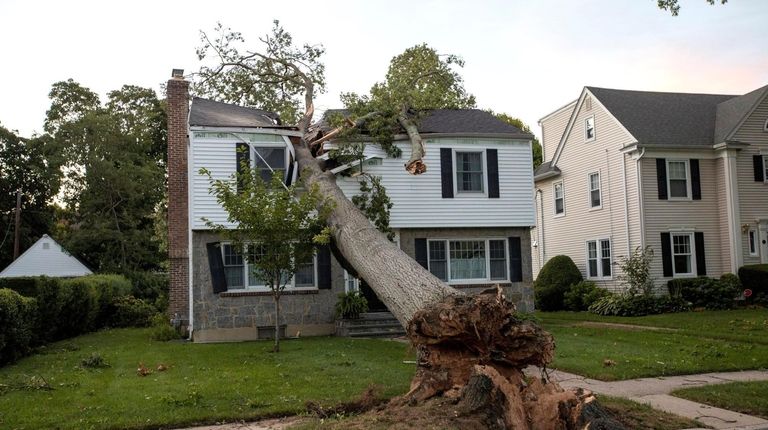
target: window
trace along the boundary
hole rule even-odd
[[[254,267],[253,262],[257,261],[264,253],[264,247],[256,245],[249,245],[246,257],[239,252],[230,244],[222,244],[222,252],[224,269],[228,290],[245,288],[264,289],[268,288],[267,281]],[[317,276],[316,260],[314,256],[299,266],[293,278],[284,277],[281,282],[286,284],[286,288],[315,288]]]
[[[456,151],[456,176],[457,192],[476,193],[484,193],[483,152],[464,152]]]
[[[766,119],[764,126],[763,131],[768,132],[768,119]]]
[[[592,116],[585,119],[585,141],[591,141],[595,139],[595,123],[594,116]]]
[[[674,276],[683,275],[693,275],[695,271],[693,266],[694,262],[693,257],[693,235],[689,233],[676,234],[672,232],[671,236],[672,246],[673,272]]]
[[[756,256],[758,255],[757,248],[757,231],[751,228],[748,232],[748,243],[749,255],[752,256]]]
[[[677,198],[686,199],[690,196],[689,187],[690,182],[688,176],[688,162],[685,160],[680,160],[676,161],[672,160],[667,160],[668,184],[669,194],[670,198]]]
[[[600,173],[590,173],[589,176],[589,190],[590,208],[601,208],[601,198],[600,177]]]
[[[476,282],[505,281],[509,280],[508,271],[509,264],[506,239],[479,239],[475,240],[428,240],[428,264],[430,272],[440,279],[447,282]]]
[[[360,290],[360,284],[359,279],[354,277],[350,273],[345,270],[344,272],[345,286],[345,293],[355,292]]]
[[[762,155],[763,167],[763,176],[764,182],[768,182],[768,156],[764,155],[763,157]]]
[[[284,147],[264,146],[254,146],[253,156],[250,158],[253,160],[254,168],[265,182],[271,181],[274,172],[279,172],[282,178],[285,174],[286,164],[286,150]]]
[[[611,245],[609,239],[599,239],[597,240],[587,241],[587,277],[591,279],[606,279],[611,278],[612,274]]]
[[[564,193],[562,181],[554,184],[553,188],[554,190],[554,211],[555,215],[559,215],[564,214]]]

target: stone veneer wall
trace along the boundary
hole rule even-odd
[[[488,237],[506,238],[511,237],[521,237],[521,247],[523,278],[523,282],[502,283],[500,284],[509,300],[516,304],[519,311],[531,313],[534,309],[532,266],[530,240],[530,227],[512,227],[510,228],[438,228],[400,229],[400,246],[408,255],[415,256],[415,250],[414,239],[419,238],[449,239],[453,238],[480,239]],[[476,293],[496,285],[496,283],[489,283],[480,285],[452,285],[465,293]]]

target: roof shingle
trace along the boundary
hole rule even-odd
[[[195,97],[192,102],[190,110],[189,125],[194,126],[225,127],[270,128],[290,128],[285,126],[280,125],[279,116],[275,113],[255,108],[251,108]]]

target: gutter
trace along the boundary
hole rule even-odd
[[[539,263],[539,271],[542,266],[542,261],[544,261],[546,256],[545,253],[544,226],[544,220],[543,197],[543,191],[538,187],[535,192],[535,196],[534,200],[538,199],[539,203],[539,217],[540,221],[539,228],[540,229],[537,233],[539,236],[539,246],[540,250],[538,251]]]
[[[631,244],[629,223],[628,202],[628,191],[627,187],[626,166],[626,159],[625,154],[621,153],[622,163],[623,196],[624,198],[624,214],[625,230],[627,249],[627,259],[632,255],[632,249]]]
[[[636,175],[638,194],[638,200],[639,216],[641,237],[640,240],[640,246],[643,250],[646,246],[645,225],[643,197],[642,180],[640,168],[640,161],[643,157],[647,149],[643,148],[635,160],[636,162]]]

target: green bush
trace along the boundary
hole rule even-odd
[[[159,312],[165,312],[168,305],[169,279],[168,274],[151,272],[137,271],[129,271],[122,274],[129,280],[132,285],[131,295],[154,305]]]
[[[0,290],[0,364],[10,363],[30,352],[35,325],[36,304],[34,299],[25,297],[10,289],[4,288]]]
[[[568,291],[564,294],[564,303],[565,309],[573,311],[584,311],[588,310],[589,306],[599,299],[606,296],[611,295],[611,293],[604,289],[597,287],[595,283],[591,281],[584,281],[571,286]]]
[[[743,289],[748,289],[752,291],[752,296],[748,298],[748,302],[759,302],[761,298],[764,299],[768,296],[768,264],[759,264],[757,265],[750,265],[742,266],[738,271],[738,276],[741,282]]]
[[[356,319],[360,317],[360,314],[366,312],[368,309],[368,303],[366,298],[358,291],[354,291],[347,293],[338,294],[338,300],[335,306],[335,312],[337,317],[348,319]]]
[[[110,327],[145,327],[150,325],[152,317],[157,313],[156,309],[152,305],[141,299],[136,298],[132,296],[125,296],[116,298],[113,304],[115,311],[109,321]]]
[[[181,332],[171,325],[167,316],[159,313],[152,317],[151,322],[151,331],[150,336],[152,340],[161,341],[167,341],[179,339],[183,337]]]
[[[534,283],[535,307],[540,310],[545,311],[555,311],[564,309],[564,295],[571,285],[577,284],[583,280],[581,273],[570,257],[563,255],[559,255],[550,259],[541,269],[537,278]]]
[[[640,316],[664,313],[677,312],[682,312],[690,310],[688,303],[682,299],[668,296],[638,295],[622,294],[624,295],[610,295],[599,299],[589,307],[589,312],[600,315],[611,316]]]
[[[705,277],[678,279],[673,279],[668,282],[667,287],[671,297],[681,298],[691,303],[694,308],[705,308],[709,310],[725,309],[729,309],[734,306],[736,297],[740,291],[739,283],[733,279],[733,275],[727,274],[720,279]]]
[[[73,288],[78,289],[87,289],[95,302],[89,317],[89,330],[97,329],[109,325],[109,321],[115,311],[114,303],[118,298],[127,296],[131,294],[132,288],[131,282],[121,275],[100,274],[61,280],[63,289]]]

